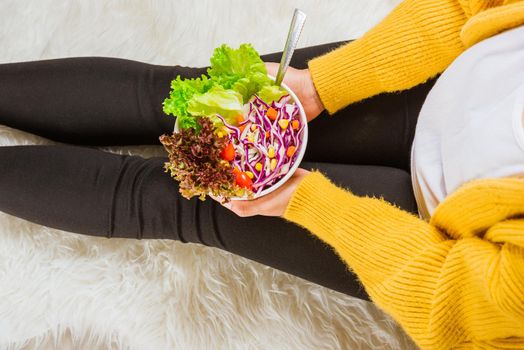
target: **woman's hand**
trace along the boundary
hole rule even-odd
[[[221,198],[211,197],[238,215],[244,217],[257,215],[272,216],[283,216],[286,209],[292,196],[303,177],[310,173],[310,171],[300,168],[298,168],[288,181],[276,190],[265,196],[251,200],[232,200],[226,204],[222,204]]]
[[[286,72],[283,82],[290,87],[297,96],[304,108],[308,122],[317,117],[324,109],[324,107],[319,97],[314,85],[308,69],[296,69],[292,67],[289,67]],[[269,74],[276,76],[279,64],[272,62],[266,62],[266,67]]]

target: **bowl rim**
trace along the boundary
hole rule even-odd
[[[303,107],[300,101],[296,95],[288,85],[283,82],[282,81],[281,85],[290,95],[299,108],[299,113],[301,120],[305,125],[303,129],[301,147],[293,164],[290,168],[288,172],[272,186],[261,191],[258,195],[254,194],[253,200],[260,198],[274,191],[283,185],[295,172],[298,168],[302,160],[306,150],[308,139],[308,124],[306,115]],[[242,197],[230,197],[231,200],[250,200],[247,195]],[[178,117],[175,119],[174,132],[178,132]],[[274,81],[275,81],[275,77],[269,74],[266,74]]]

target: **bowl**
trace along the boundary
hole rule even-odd
[[[308,139],[308,125],[306,115],[303,107],[301,103],[294,92],[284,83],[280,84],[290,95],[299,108],[299,113],[300,121],[304,124],[304,128],[301,136],[301,144],[294,162],[287,173],[274,184],[270,187],[265,189],[258,194],[255,194],[253,198],[259,198],[272,192],[276,190],[284,184],[294,173],[300,164],[303,157],[305,153],[306,148]],[[230,197],[231,200],[249,200],[248,195],[241,197]],[[176,119],[174,127],[174,132],[178,132],[179,129],[178,124],[178,118]],[[275,77],[268,75],[274,82]]]

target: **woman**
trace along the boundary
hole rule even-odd
[[[168,238],[218,247],[359,298],[372,301],[394,317],[421,348],[524,348],[524,180],[519,177],[524,156],[521,140],[522,124],[515,124],[515,115],[522,116],[523,94],[524,1],[405,0],[364,37],[349,43],[335,43],[298,50],[291,65],[304,70],[291,70],[285,78],[304,103],[310,123],[310,142],[300,169],[283,187],[267,196],[250,202],[233,202],[229,211],[213,201],[186,200],[179,195],[176,183],[162,169],[165,157],[144,158],[106,153],[88,146],[127,144],[158,144],[158,135],[172,131],[173,120],[161,113],[161,101],[167,96],[170,80],[180,73],[184,78],[198,76],[205,70],[182,67],[154,66],[126,60],[95,58],[76,58],[0,65],[0,123],[64,142],[84,145],[13,146],[0,148],[0,162],[5,166],[0,175],[0,210],[34,222],[73,232],[107,237]],[[265,61],[278,61],[280,54],[262,56]],[[437,80],[434,76],[447,69]]]

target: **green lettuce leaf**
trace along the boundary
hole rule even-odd
[[[194,128],[195,130],[199,131],[199,129],[200,129],[198,125],[197,120],[194,116],[190,115],[186,116],[177,117],[178,121],[178,127],[182,129]]]
[[[273,101],[278,101],[282,96],[290,94],[285,90],[285,89],[279,86],[275,85],[267,85],[263,87],[262,88],[257,94],[263,101],[269,104]]]
[[[277,100],[287,92],[280,87],[275,86],[273,81],[268,77],[265,65],[258,53],[251,44],[241,44],[238,49],[234,49],[225,44],[215,49],[213,55],[210,60],[211,64],[207,71],[209,77],[203,74],[201,77],[192,79],[183,79],[179,76],[171,82],[170,96],[163,101],[163,110],[167,115],[171,114],[178,118],[179,127],[183,129],[192,128],[199,131],[199,125],[195,117],[200,116],[208,116],[217,125],[222,123],[214,114],[221,114],[229,123],[236,125],[236,115],[242,113],[242,105],[248,102],[255,93],[267,103]]]
[[[238,49],[234,49],[225,44],[215,49],[210,61],[211,65],[207,72],[211,79],[226,89],[233,89],[241,94],[243,103],[247,102],[253,94],[260,90],[264,86],[273,84],[271,80],[267,75],[267,71],[264,63],[257,52],[251,44],[241,44]]]
[[[163,110],[167,115],[171,114],[177,117],[187,117],[190,115],[187,110],[188,104],[192,97],[206,92],[213,86],[213,82],[205,75],[203,73],[200,78],[188,79],[183,79],[179,76],[171,82],[171,89],[169,97],[164,100],[163,105]]]
[[[194,95],[190,101],[189,100],[187,111],[194,116],[207,116],[215,123],[221,123],[220,119],[214,115],[219,114],[227,120],[230,124],[236,125],[236,116],[242,113],[243,102],[242,101],[242,95],[236,91],[230,89],[226,90],[221,86],[213,86],[210,90],[203,94],[199,95]]]

